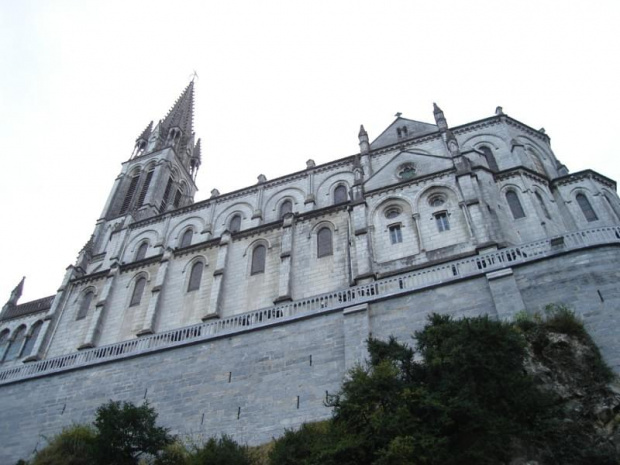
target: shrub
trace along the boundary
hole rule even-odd
[[[252,465],[253,461],[250,455],[249,450],[246,446],[242,446],[237,443],[228,436],[224,435],[220,438],[211,438],[202,446],[197,448],[191,452],[187,460],[187,465]]]
[[[91,426],[78,424],[63,429],[62,432],[52,438],[49,442],[47,446],[40,450],[32,461],[30,465],[88,465],[92,464],[92,454],[94,442],[96,434],[94,430]]]

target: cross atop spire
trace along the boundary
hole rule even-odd
[[[193,118],[194,96],[194,81],[192,80],[185,89],[181,95],[177,100],[164,119],[162,125],[167,130],[174,127],[178,127],[186,136],[190,136],[193,132]]]

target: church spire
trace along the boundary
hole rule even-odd
[[[173,128],[179,128],[187,138],[193,133],[193,120],[194,98],[194,81],[192,80],[185,89],[181,95],[177,100],[164,119],[162,125],[167,131]]]

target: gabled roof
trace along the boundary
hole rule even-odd
[[[371,149],[373,150],[395,144],[399,142],[411,139],[436,132],[439,130],[437,126],[433,124],[416,121],[398,116],[370,145]],[[399,136],[399,129],[401,130]]]
[[[7,308],[1,319],[4,320],[20,317],[35,313],[46,311],[50,309],[54,300],[55,295],[46,297]]]

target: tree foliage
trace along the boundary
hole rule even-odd
[[[140,457],[145,454],[155,456],[168,444],[173,440],[166,429],[156,425],[157,413],[147,402],[139,406],[129,402],[120,402],[110,401],[97,409],[94,425],[97,431],[94,446],[94,457],[95,463],[103,465],[132,465],[137,464]]]

